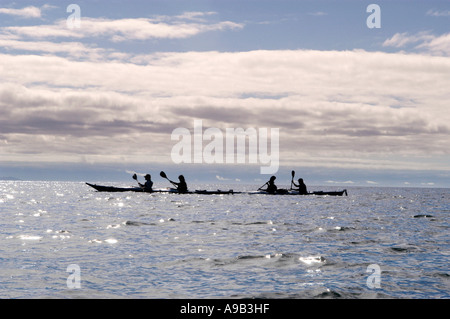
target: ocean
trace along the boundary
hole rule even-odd
[[[102,193],[78,182],[44,182],[0,181],[0,298],[122,298],[145,299],[262,298],[279,299],[342,298],[346,299],[387,298],[429,299],[450,298],[450,202],[450,189],[412,188],[348,187],[348,196],[281,196],[240,194],[230,195],[216,195],[124,193]],[[189,185],[191,189],[254,190],[260,185]],[[336,187],[313,187],[308,190],[336,190]],[[135,186],[131,183],[101,183],[118,186]]]

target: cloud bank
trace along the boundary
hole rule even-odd
[[[206,127],[257,127],[280,128],[281,161],[292,164],[300,159],[304,163],[319,161],[328,165],[390,165],[379,160],[378,156],[395,154],[401,157],[448,154],[450,116],[447,110],[450,64],[449,58],[401,54],[373,53],[362,51],[289,51],[256,51],[232,53],[210,52],[165,53],[138,57],[139,64],[128,62],[82,62],[54,56],[19,55],[0,54],[0,67],[3,80],[0,89],[0,141],[3,153],[13,160],[23,158],[23,154],[83,154],[97,159],[114,160],[121,154],[131,157],[167,160],[170,153],[170,132],[177,127],[193,128],[193,119],[203,119]]]
[[[426,54],[369,52],[362,50],[339,51],[301,50],[254,50],[243,52],[159,52],[148,54],[124,52],[112,46],[99,46],[100,41],[85,41],[94,38],[111,43],[155,39],[184,39],[206,32],[236,31],[243,28],[244,24],[228,21],[210,21],[215,12],[186,12],[175,17],[161,16],[137,19],[83,18],[81,29],[68,29],[62,19],[52,24],[32,26],[8,26],[0,29],[0,136],[0,154],[3,162],[127,162],[131,163],[168,162],[173,142],[170,138],[171,132],[178,127],[192,128],[194,119],[203,120],[204,127],[228,128],[280,128],[280,165],[326,166],[330,167],[384,169],[448,169],[450,134],[450,115],[448,108],[450,80],[449,35],[436,36],[426,32],[413,35],[400,32],[384,42],[384,46],[401,49],[411,44]]]

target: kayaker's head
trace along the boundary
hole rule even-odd
[[[299,178],[298,181],[298,183],[302,184],[303,183],[303,179],[301,178]]]
[[[181,182],[184,182],[185,180],[183,175],[181,175],[178,177]]]
[[[151,175],[150,174],[146,174],[145,176],[145,180],[151,180]]]
[[[275,176],[271,176],[270,181],[272,182],[277,178]]]

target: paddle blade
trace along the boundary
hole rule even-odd
[[[295,171],[293,169],[291,173],[292,177],[293,179],[295,175]]]
[[[167,177],[164,171],[162,171],[161,170],[160,175],[162,178],[167,178]]]
[[[135,174],[133,174],[132,178],[135,180],[137,180],[137,175]]]

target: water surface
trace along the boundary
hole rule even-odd
[[[0,298],[450,298],[449,189],[387,188],[348,188],[349,197],[310,196],[142,194],[138,193],[99,193],[83,183],[59,182],[30,182],[2,181],[0,187]],[[72,263],[80,267],[80,289],[67,288],[67,278],[72,274],[66,270]],[[233,185],[200,185],[196,188],[250,190],[251,186]],[[380,268],[379,281],[370,281],[373,274],[369,265],[376,265]],[[309,187],[313,190],[334,190],[326,187]],[[367,282],[379,283],[378,289]]]

